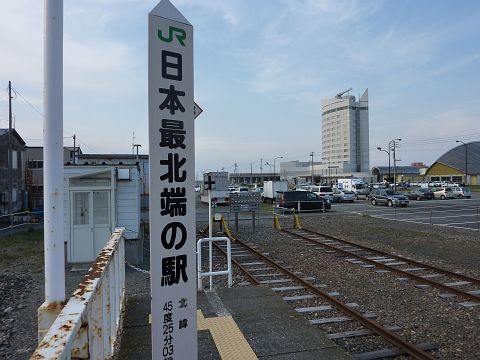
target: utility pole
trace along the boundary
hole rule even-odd
[[[313,185],[314,179],[313,181],[314,177],[314,169],[313,165],[314,161],[314,152],[311,152],[310,157],[311,155],[311,182]]]
[[[393,144],[393,152],[394,168],[394,189],[396,192],[396,141],[394,141]]]
[[[76,156],[76,134],[74,134],[73,137],[73,149],[74,147],[73,156],[73,165],[75,165],[76,159],[75,160]]]
[[[391,178],[391,170],[390,155],[390,151],[391,149],[389,144],[389,149],[388,151],[381,148],[382,147],[377,147],[378,150],[387,153],[388,157],[388,178],[387,182],[390,182]]]
[[[8,189],[9,193],[8,196],[8,200],[9,204],[8,209],[9,214],[13,214],[13,194],[12,173],[13,169],[12,152],[12,103],[11,101],[12,99],[11,91],[12,89],[10,80],[8,84],[9,110],[9,124],[8,147]],[[13,216],[11,215],[11,219],[13,220]]]
[[[403,139],[394,139],[390,141],[389,146],[389,150],[390,148],[393,152],[394,173],[394,180],[393,178],[394,184],[394,189],[396,192],[396,145],[397,141],[401,141]]]
[[[234,173],[237,181],[236,182],[238,185],[239,183],[239,177],[237,172],[238,164],[236,163],[234,163]]]

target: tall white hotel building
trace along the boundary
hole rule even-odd
[[[369,154],[369,120],[368,97],[368,90],[367,88],[357,102],[355,96],[338,94],[334,99],[328,99],[322,100],[322,168],[335,169],[335,173],[351,174],[358,173],[370,173]]]

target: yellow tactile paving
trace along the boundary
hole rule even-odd
[[[197,310],[197,330],[208,330],[207,324],[205,319],[201,310]]]
[[[219,353],[223,360],[254,360],[258,359],[246,340],[242,333],[231,316],[224,316],[212,318],[204,318],[202,311],[197,309],[197,326],[198,330],[209,330],[216,345]]]

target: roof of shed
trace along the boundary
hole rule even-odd
[[[25,142],[21,136],[18,133],[15,129],[12,129],[12,134],[16,137],[18,141],[21,145],[25,146],[26,143]],[[7,128],[3,128],[1,129],[0,130],[0,136],[3,136],[9,133],[9,129]]]

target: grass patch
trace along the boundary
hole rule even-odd
[[[30,231],[2,237],[0,237],[0,267],[2,268],[6,267],[27,266],[29,270],[34,272],[43,271],[43,264],[44,260],[43,255],[43,230],[33,230],[35,231]]]

